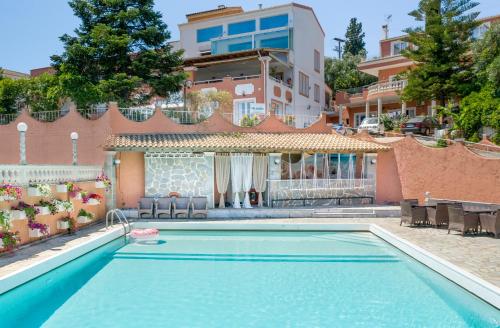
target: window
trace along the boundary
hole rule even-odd
[[[408,43],[404,41],[396,41],[392,43],[391,50],[391,55],[396,56],[396,55],[400,55],[402,51],[406,49],[408,47]]]
[[[472,39],[474,40],[481,39],[489,28],[490,25],[489,22],[486,22],[477,27],[472,31]]]
[[[236,23],[232,23],[228,24],[228,35],[232,35],[246,33],[255,31],[256,27],[256,21],[254,20],[248,20],[250,21],[245,21]]]
[[[288,14],[284,14],[280,15],[262,18],[260,20],[260,30],[264,30],[276,28],[281,27],[288,26]]]
[[[299,72],[299,94],[305,96],[305,97],[309,97],[309,76],[301,72]]]
[[[223,33],[223,29],[222,25],[218,25],[220,26],[215,26],[207,28],[197,30],[197,43],[209,41],[214,38],[221,37]]]
[[[242,42],[244,43],[240,43],[232,44],[228,45],[228,51],[231,52],[235,52],[239,51],[248,50],[252,49],[252,42]]]
[[[318,103],[320,102],[320,86],[316,84],[314,84],[314,101]]]
[[[256,34],[255,41],[256,48],[270,48],[289,49],[289,35],[288,30],[281,30],[273,32]]]
[[[318,50],[314,50],[314,70],[319,73],[320,73],[320,52]]]

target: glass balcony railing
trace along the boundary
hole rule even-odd
[[[247,35],[238,37],[220,38],[212,41],[211,46],[211,51],[214,55],[247,50],[264,48],[291,49],[291,29],[287,28],[270,32]]]

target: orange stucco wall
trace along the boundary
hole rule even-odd
[[[121,162],[117,169],[117,178],[118,182],[116,187],[117,193],[117,206],[123,208],[135,208],[140,197],[143,197],[145,192],[145,170],[144,153],[140,152],[119,152],[117,155]]]
[[[84,204],[79,200],[71,199],[67,193],[57,193],[55,186],[52,186],[52,196],[48,198],[45,198],[45,200],[57,199],[62,200],[71,200],[75,209],[70,215],[71,217],[76,218],[78,213],[82,208],[88,212],[91,212],[95,214],[97,220],[105,218],[105,202],[106,202],[104,190],[95,188],[95,182],[82,182],[80,183],[76,183],[82,190],[101,195],[103,198],[99,205],[90,205]],[[53,215],[37,215],[34,219],[38,222],[49,225],[50,236],[51,235],[66,233],[66,230],[57,230],[57,221],[62,218],[69,215],[68,213],[64,212]],[[12,226],[11,231],[20,233],[19,234],[21,245],[37,239],[29,238],[28,231],[28,219],[23,220],[15,220],[11,222]],[[27,189],[23,188],[23,196],[21,200],[19,200],[31,205],[36,205],[43,198],[28,196]],[[0,209],[11,209],[12,206],[16,206],[20,201],[6,201],[4,202],[0,202]],[[77,225],[81,228],[84,224]]]

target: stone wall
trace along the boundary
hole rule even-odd
[[[209,206],[213,207],[214,191],[214,159],[213,155],[208,154],[164,154],[146,153],[145,158],[145,193],[146,197],[165,196],[172,192],[177,192],[184,196],[208,196]]]

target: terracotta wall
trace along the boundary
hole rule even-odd
[[[389,77],[393,75],[396,75],[400,73],[404,72],[408,70],[409,66],[405,66],[407,67],[397,67],[385,69],[381,69],[379,72],[379,76],[378,77],[379,81],[385,81],[389,80]]]
[[[377,165],[377,202],[381,203],[397,201],[402,198],[417,198],[423,202],[425,192],[430,191],[432,198],[439,198],[472,201],[496,203],[500,204],[500,159],[480,156],[470,151],[463,145],[458,143],[445,148],[428,147],[421,144],[412,137],[408,136],[400,141],[392,144],[393,151],[379,155]]]
[[[75,209],[69,215],[75,219],[78,213],[82,208],[88,212],[93,212],[96,216],[96,220],[104,219],[105,215],[105,202],[106,202],[104,189],[99,189],[95,188],[95,182],[83,182],[75,184],[83,190],[101,195],[103,198],[99,205],[93,205],[83,204],[81,200],[71,199],[68,193],[57,193],[55,186],[52,186],[52,196],[48,198],[43,198],[45,200],[57,199],[62,200],[71,200]],[[65,230],[57,230],[57,221],[69,214],[64,212],[53,215],[38,215],[34,218],[38,222],[49,225],[50,235],[65,233],[68,232]],[[36,238],[29,238],[28,231],[28,219],[16,220],[12,221],[12,227],[11,231],[18,232],[21,240],[21,244],[23,244],[36,240]],[[28,196],[26,187],[23,191],[23,196],[21,200],[30,205],[35,205],[39,203],[42,197],[32,197]],[[10,210],[12,206],[16,206],[20,201],[5,201],[0,203],[0,209],[6,210]],[[79,224],[79,228],[85,225],[83,224]]]
[[[144,153],[140,152],[121,152],[116,155],[121,160],[120,164],[117,168],[117,178],[118,182],[116,186],[117,199],[116,203],[118,207],[125,208],[136,208],[139,198],[144,196],[145,190],[145,170]]]

